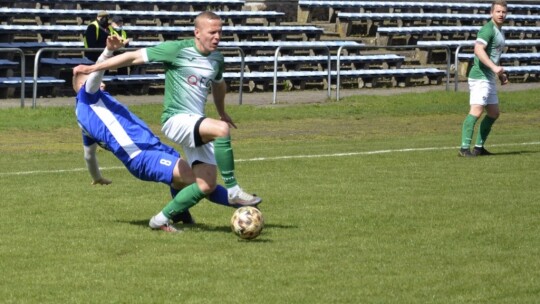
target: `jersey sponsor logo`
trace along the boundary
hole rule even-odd
[[[190,75],[188,78],[188,83],[193,86],[197,84],[197,77],[194,75]]]
[[[189,77],[188,75],[187,81],[191,86],[208,87],[209,87],[212,82],[212,80],[206,77],[199,77],[196,75],[190,75]]]

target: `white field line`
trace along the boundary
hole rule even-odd
[[[234,161],[236,162],[271,161],[276,160],[301,159],[313,158],[336,157],[340,157],[364,155],[372,155],[390,153],[417,152],[439,150],[444,150],[459,149],[459,147],[427,147],[423,148],[410,148],[396,149],[380,150],[356,152],[338,153],[324,154],[302,155],[279,156],[273,157],[263,157],[244,159],[238,159]],[[18,172],[0,172],[0,176],[8,176],[25,175],[42,174],[61,173],[85,171],[88,169],[86,168],[74,168],[72,169],[50,170],[20,171]],[[538,145],[540,144],[540,142],[529,142],[527,143],[519,143],[499,144],[489,145],[494,147],[515,146]],[[112,170],[125,169],[125,166],[114,166],[110,167],[101,167],[100,170]]]

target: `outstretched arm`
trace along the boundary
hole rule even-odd
[[[93,180],[91,185],[107,185],[112,183],[112,181],[102,177],[99,166],[96,154],[97,147],[97,143],[94,143],[89,146],[83,145],[84,151],[84,158],[86,162],[89,172]]]
[[[106,48],[98,58],[97,63],[102,62],[112,57],[115,50],[121,49],[124,45],[121,37],[115,36],[108,36],[106,44]],[[93,94],[99,90],[100,88],[105,71],[98,71],[91,73],[86,81],[86,92]]]
[[[75,76],[78,74],[89,74],[98,71],[103,71],[111,69],[115,69],[127,66],[145,64],[143,55],[144,49],[140,49],[135,51],[129,51],[109,59],[102,62],[99,62],[93,65],[79,65],[73,69],[73,75]]]

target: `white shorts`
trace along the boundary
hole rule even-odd
[[[492,81],[473,79],[468,79],[469,88],[470,92],[470,105],[480,105],[485,106],[489,104],[498,104],[499,102],[497,92],[496,82]]]
[[[199,161],[207,164],[216,165],[214,153],[214,147],[212,142],[196,147],[195,144],[194,131],[196,123],[204,116],[192,114],[177,114],[168,119],[162,126],[162,130],[163,134],[172,141],[181,146],[190,166],[192,166],[194,162]]]

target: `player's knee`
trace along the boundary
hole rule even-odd
[[[500,114],[500,112],[494,112],[496,113],[491,113],[491,115],[488,115],[494,120],[495,120],[499,118]]]
[[[217,181],[215,182],[207,181],[199,179],[197,180],[197,184],[202,192],[206,194],[210,194],[211,193],[216,189],[217,185]]]
[[[216,132],[215,137],[226,137],[230,135],[230,129],[228,123],[221,121],[219,121],[216,126]]]
[[[184,159],[180,159],[177,164],[176,168],[173,172],[173,180],[172,184],[177,188],[182,188],[195,182],[196,178],[191,168],[188,164]]]

